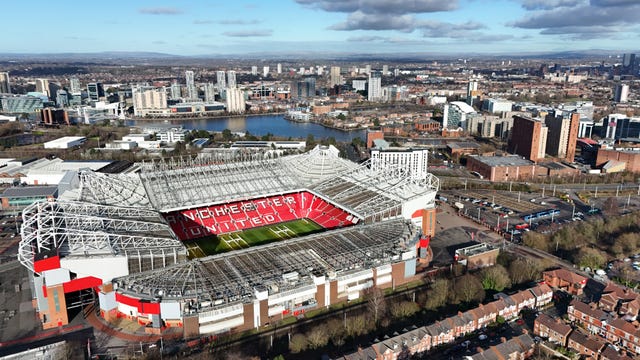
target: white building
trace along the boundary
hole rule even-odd
[[[198,94],[197,89],[195,85],[195,80],[194,73],[195,72],[187,70],[189,71],[185,71],[186,84],[187,92],[187,97],[192,100],[198,98]]]
[[[227,87],[230,88],[235,88],[236,86],[236,72],[232,70],[228,70],[230,71],[227,71]]]
[[[263,77],[267,77],[269,74],[270,70],[269,66],[264,66],[263,69]]]
[[[443,112],[443,120],[442,129],[454,129],[461,128],[465,129],[467,124],[467,118],[473,116],[477,114],[473,107],[464,102],[458,101],[454,101],[449,104],[445,104]]]
[[[372,72],[369,76],[368,87],[368,101],[378,101],[382,99],[382,95],[381,78],[380,73],[376,72]]]
[[[366,80],[362,79],[354,79],[356,80],[352,80],[352,86],[354,90],[358,91],[362,91],[366,90],[367,82]]]
[[[428,150],[424,149],[389,149],[385,150],[371,149],[371,170],[380,171],[391,166],[397,166],[401,170],[409,174],[412,179],[425,179],[428,174]]]
[[[508,112],[512,111],[513,102],[503,99],[495,99],[492,98],[484,100],[483,105],[483,110],[493,113]]]
[[[279,63],[277,65],[277,74],[281,74],[282,72],[282,65],[283,64]]]
[[[216,74],[216,87],[219,89],[225,89],[227,86],[226,87],[225,72],[223,71],[217,71]]]
[[[206,83],[204,86],[204,90],[205,102],[211,102],[215,101],[215,87],[213,83]]]
[[[134,116],[145,116],[157,112],[153,110],[163,110],[167,109],[167,101],[166,90],[164,87],[160,88],[150,87],[134,87],[132,91],[134,110]]]
[[[617,84],[615,88],[614,99],[615,102],[622,103],[626,103],[628,100],[629,89],[629,85],[627,84]]]
[[[233,88],[228,88],[226,96],[226,106],[227,112],[232,113],[244,113],[246,108],[245,100],[244,95],[244,91],[235,87]]]
[[[255,76],[256,74],[257,76],[258,71],[258,67],[256,66],[252,66],[251,69],[251,74]]]
[[[158,140],[165,143],[169,143],[184,142],[186,137],[189,131],[184,129],[176,128],[172,128],[165,131],[156,133],[156,136]]]
[[[67,136],[60,138],[44,143],[44,149],[67,149],[82,145],[86,142],[86,137],[80,136]]]

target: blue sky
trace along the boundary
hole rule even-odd
[[[125,51],[151,51],[182,55],[237,54],[260,52],[310,52],[389,53],[406,52],[445,53],[449,54],[535,52],[595,49],[637,51],[640,47],[640,0],[282,0],[260,1],[241,0],[227,1],[214,0],[204,1],[113,0],[104,2],[48,1],[41,0],[21,1],[3,2],[2,17],[5,31],[0,52],[21,53]]]

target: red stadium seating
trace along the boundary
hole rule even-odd
[[[328,229],[347,226],[357,223],[357,218],[346,211],[334,206],[320,197],[308,192],[301,192],[255,199],[251,200],[178,211],[163,215],[178,238],[182,240],[194,239],[210,235],[227,233],[304,218],[312,220],[321,226]]]

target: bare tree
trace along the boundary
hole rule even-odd
[[[309,349],[318,349],[328,344],[329,338],[328,332],[326,326],[316,326],[312,329],[306,333],[308,345]]]
[[[413,315],[419,311],[419,307],[417,303],[409,301],[404,301],[392,304],[390,308],[391,315],[396,319],[401,319],[409,317]]]
[[[474,276],[470,274],[466,274],[456,280],[454,287],[455,294],[458,301],[468,303],[475,301],[480,301],[485,298],[485,294],[482,285],[479,279]]]
[[[449,280],[445,278],[440,278],[435,280],[427,294],[426,300],[424,304],[425,308],[430,310],[434,310],[446,304],[448,299],[450,295],[450,291],[451,285]]]
[[[297,334],[299,333],[292,335],[289,345],[289,347],[292,353],[298,353],[303,351],[307,349],[308,344],[307,339],[303,334]]]
[[[329,338],[330,338],[332,343],[336,346],[342,346],[345,341],[346,331],[344,323],[341,319],[334,318],[325,323],[328,334]]]
[[[379,321],[384,314],[386,310],[386,302],[383,290],[377,287],[373,287],[365,290],[365,297],[367,300],[367,308],[373,319],[374,324],[378,325]]]

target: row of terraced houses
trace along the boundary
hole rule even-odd
[[[551,287],[543,283],[529,289],[520,291],[512,295],[500,294],[497,300],[458,314],[432,324],[418,328],[374,344],[342,358],[346,360],[385,360],[406,359],[414,354],[424,352],[444,344],[452,343],[457,339],[475,331],[480,330],[495,322],[500,317],[509,320],[516,318],[523,309],[527,308],[531,309],[543,307],[551,302],[553,295]],[[533,341],[529,335],[524,334],[509,341],[490,348],[484,351],[500,353],[498,358],[514,358],[525,358],[533,352]],[[478,359],[493,358],[488,354],[478,353]]]

